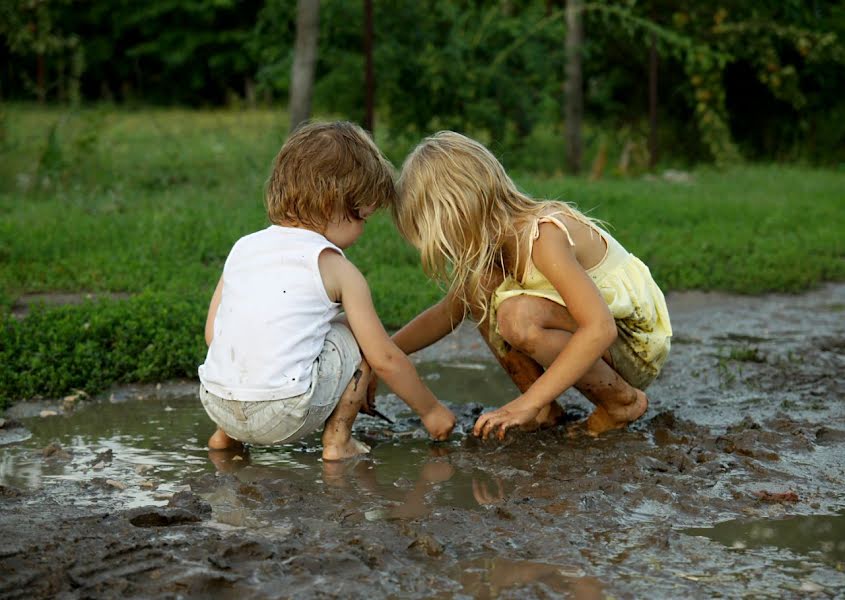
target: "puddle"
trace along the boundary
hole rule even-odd
[[[280,448],[254,448],[242,453],[207,451],[204,445],[213,428],[189,384],[124,388],[63,413],[61,401],[15,405],[0,426],[0,570],[0,597],[50,598],[70,594],[92,597],[228,597],[232,598],[358,596],[417,598],[793,597],[803,595],[830,597],[845,589],[845,383],[838,375],[845,366],[845,324],[834,307],[845,303],[845,284],[801,296],[691,298],[673,322],[680,339],[664,374],[650,389],[650,413],[631,428],[595,439],[572,435],[564,428],[484,442],[467,435],[481,409],[507,403],[517,392],[467,326],[415,358],[422,378],[457,414],[456,432],[447,443],[430,443],[418,421],[392,393],[380,392],[378,406],[395,424],[363,416],[356,421],[355,434],[373,447],[372,455],[341,463],[322,463],[318,436]],[[573,392],[560,398],[569,415],[584,415],[587,404]],[[767,361],[741,360],[751,341]],[[802,315],[801,326],[775,317],[785,312]]]
[[[799,516],[777,519],[727,521],[710,528],[691,528],[683,531],[688,535],[705,537],[718,542],[734,550],[740,550],[771,547],[788,550],[798,556],[808,556],[835,567],[840,571],[845,569],[845,511],[841,511],[836,515],[821,515]]]

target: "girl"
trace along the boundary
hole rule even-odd
[[[519,191],[495,157],[482,144],[457,133],[446,131],[425,139],[405,161],[399,181],[399,196],[392,210],[401,234],[420,251],[425,273],[449,287],[445,298],[416,317],[393,337],[396,344],[408,354],[441,339],[469,314],[478,321],[483,336],[523,394],[501,408],[479,416],[472,433],[483,438],[496,432],[501,439],[510,427],[534,428],[553,424],[562,412],[554,399],[573,385],[597,407],[585,422],[590,435],[626,426],[643,415],[649,403],[643,390],[657,376],[668,355],[672,332],[663,294],[653,280],[647,267],[589,218],[570,205],[555,201],[536,201]]]

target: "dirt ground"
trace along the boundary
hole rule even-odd
[[[379,395],[379,407],[395,424],[363,416],[356,424],[357,435],[374,447],[371,456],[339,464],[321,463],[317,438],[290,447],[210,454],[202,446],[212,428],[194,395],[194,381],[122,388],[96,398],[23,403],[6,412],[0,434],[0,598],[289,598],[378,597],[413,598],[578,598],[845,597],[845,284],[834,284],[797,296],[738,297],[720,294],[686,293],[668,296],[675,334],[671,357],[661,377],[649,388],[650,410],[631,428],[595,439],[571,434],[567,427],[484,442],[467,435],[478,413],[512,398],[516,390],[498,370],[473,328],[466,326],[414,358],[424,378],[460,419],[450,442],[429,444],[417,420],[387,391]],[[572,421],[584,416],[589,406],[572,391],[560,399]]]

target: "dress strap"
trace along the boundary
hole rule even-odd
[[[548,215],[537,218],[533,223],[528,242],[528,254],[525,269],[519,281],[524,281],[533,263],[531,258],[533,250],[534,241],[539,237],[539,225],[542,223],[552,223],[565,233],[570,244],[574,247],[575,245],[571,235],[566,226],[561,220],[552,215]]]
[[[548,216],[543,216],[536,219],[533,225],[528,247],[529,257],[533,251],[533,243],[539,236],[539,225],[542,223],[551,223],[557,226],[560,230],[564,232],[570,244],[574,247],[575,245],[570,233],[564,223],[559,219],[552,215],[546,215]]]

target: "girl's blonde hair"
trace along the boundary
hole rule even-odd
[[[449,294],[462,303],[465,315],[470,311],[480,322],[487,316],[494,277],[497,272],[507,276],[503,253],[505,243],[510,237],[516,241],[516,256],[512,257],[512,265],[520,264],[519,254],[526,241],[524,237],[529,232],[517,228],[516,221],[548,213],[548,202],[539,202],[519,191],[500,163],[490,151],[477,141],[451,131],[441,131],[423,140],[405,160],[398,182],[398,200],[393,206],[393,216],[399,230],[405,239],[420,251],[423,268],[429,277],[447,286]],[[565,212],[584,222],[590,222],[589,218],[565,203],[558,203]]]

